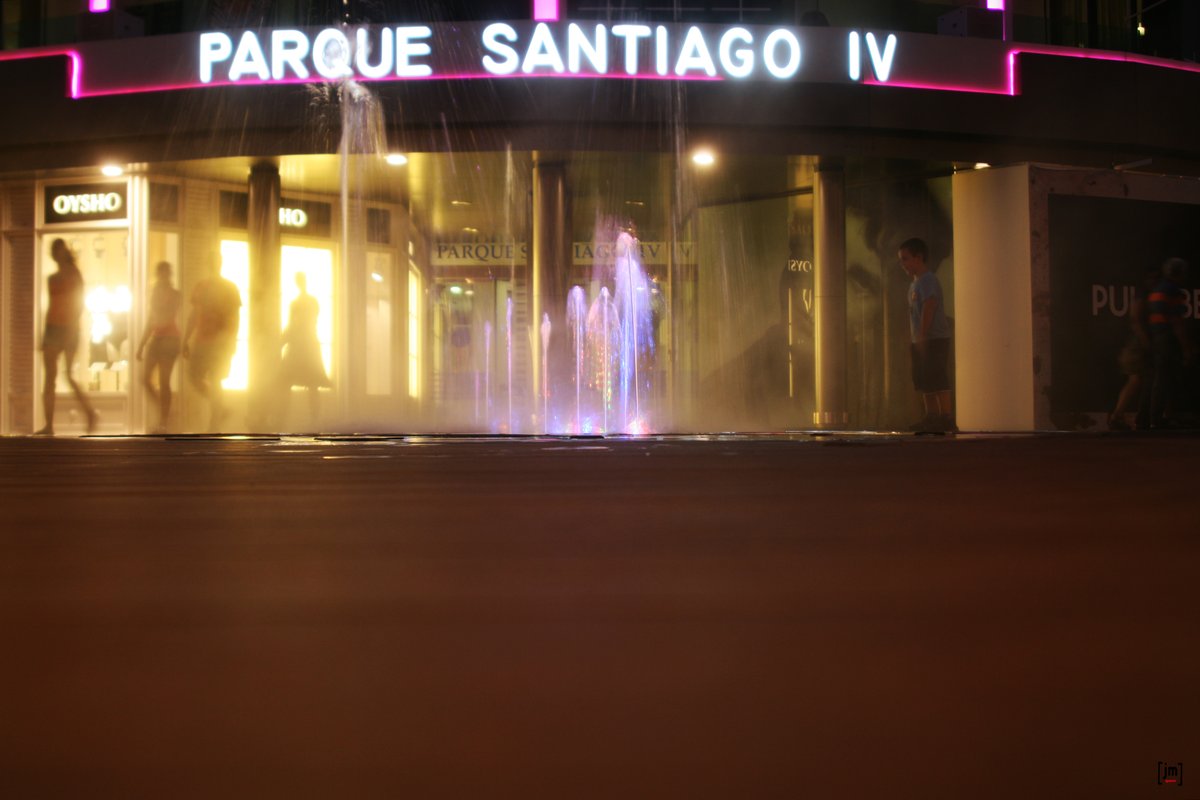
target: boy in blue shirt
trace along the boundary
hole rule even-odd
[[[950,348],[950,327],[945,314],[942,290],[939,280],[927,266],[928,248],[923,239],[911,238],[900,245],[899,254],[901,268],[913,279],[909,291],[909,312],[912,364],[912,377],[915,388],[922,393],[925,417],[912,428],[920,432],[944,432],[956,430],[951,413],[951,390],[947,368]]]

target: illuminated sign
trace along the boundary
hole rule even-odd
[[[441,23],[389,26],[357,26],[299,29],[220,31],[152,37],[136,42],[106,41],[0,52],[0,62],[33,58],[66,58],[69,95],[74,98],[207,87],[289,84],[351,80],[368,82],[434,80],[585,78],[721,82],[755,81],[857,84],[1004,95],[1019,94],[1018,65],[1023,54],[1126,62],[1200,74],[1200,65],[1133,54],[927,34],[812,27],[574,22],[552,20],[557,8],[550,2],[540,21]]]
[[[527,242],[457,242],[447,241],[434,244],[430,257],[431,263],[436,267],[485,267],[527,263],[529,254]],[[616,256],[614,245],[609,243],[574,242],[572,248],[572,264],[578,267],[592,266],[597,263],[611,263]],[[639,259],[643,265],[667,265],[672,246],[666,242],[638,241]],[[695,263],[695,245],[691,242],[676,242],[674,248],[674,263]]]
[[[295,208],[287,208],[281,207],[279,210],[279,224],[284,227],[297,228],[305,228],[308,223],[308,215],[303,209]]]
[[[112,220],[126,219],[125,184],[101,185],[48,186],[45,190],[44,201],[44,220],[49,224],[69,222]]]

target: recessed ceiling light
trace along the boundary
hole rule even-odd
[[[121,167],[111,164],[101,166],[101,172],[104,176],[111,177],[118,177],[124,174],[124,171]]]
[[[699,166],[712,166],[715,162],[715,156],[711,150],[707,149],[700,149],[695,152],[692,157],[693,162]]]
[[[477,228],[473,227],[462,227],[462,231],[466,233],[475,234],[479,232]]]
[[[455,295],[459,295],[463,293],[463,288],[458,285],[452,285],[448,288],[450,293]]]
[[[640,207],[644,207],[645,205],[644,201],[636,200],[626,200],[625,203],[626,205]]]
[[[455,199],[450,201],[451,206],[462,207],[470,206],[472,205],[471,201],[465,200]]]
[[[386,161],[389,165],[396,166],[401,166],[408,163],[408,159],[405,155],[397,153],[387,154]]]

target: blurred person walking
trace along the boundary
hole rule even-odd
[[[189,361],[188,374],[192,385],[210,404],[210,431],[219,431],[227,414],[220,382],[228,376],[236,346],[242,300],[236,285],[221,276],[221,259],[218,253],[210,257],[209,274],[193,287],[190,297],[191,309],[182,341],[182,356]]]
[[[98,423],[98,414],[73,376],[74,363],[80,340],[81,330],[80,318],[84,308],[84,282],[74,254],[63,239],[55,238],[51,246],[51,256],[58,268],[47,280],[49,301],[46,313],[42,342],[44,373],[43,400],[44,426],[35,434],[54,436],[54,422],[59,356],[65,359],[65,378],[86,416],[86,431],[93,433]]]
[[[318,300],[307,291],[306,273],[298,272],[294,278],[299,294],[289,306],[288,319],[282,338],[283,350],[281,370],[281,382],[286,405],[290,397],[292,387],[308,388],[310,423],[315,427],[319,421],[319,388],[331,386],[331,382],[325,370],[317,330],[320,309]]]
[[[1182,398],[1183,367],[1193,361],[1193,347],[1185,326],[1186,295],[1180,284],[1186,279],[1187,264],[1182,258],[1168,258],[1162,266],[1162,278],[1149,294],[1149,323],[1153,369],[1150,395],[1149,424],[1151,429],[1167,429],[1179,427],[1177,415]]]
[[[171,379],[175,363],[181,351],[181,333],[177,323],[177,315],[182,303],[182,293],[172,285],[172,265],[164,260],[156,265],[156,281],[151,293],[147,322],[137,352],[137,359],[146,361],[142,379],[149,395],[159,404],[158,425],[151,429],[151,433],[164,433],[168,431],[172,398]]]

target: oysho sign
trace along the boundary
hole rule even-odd
[[[93,185],[73,186],[56,186],[46,187],[44,216],[47,223],[56,223],[80,221],[116,220],[126,219],[126,193],[124,184],[98,187]]]

